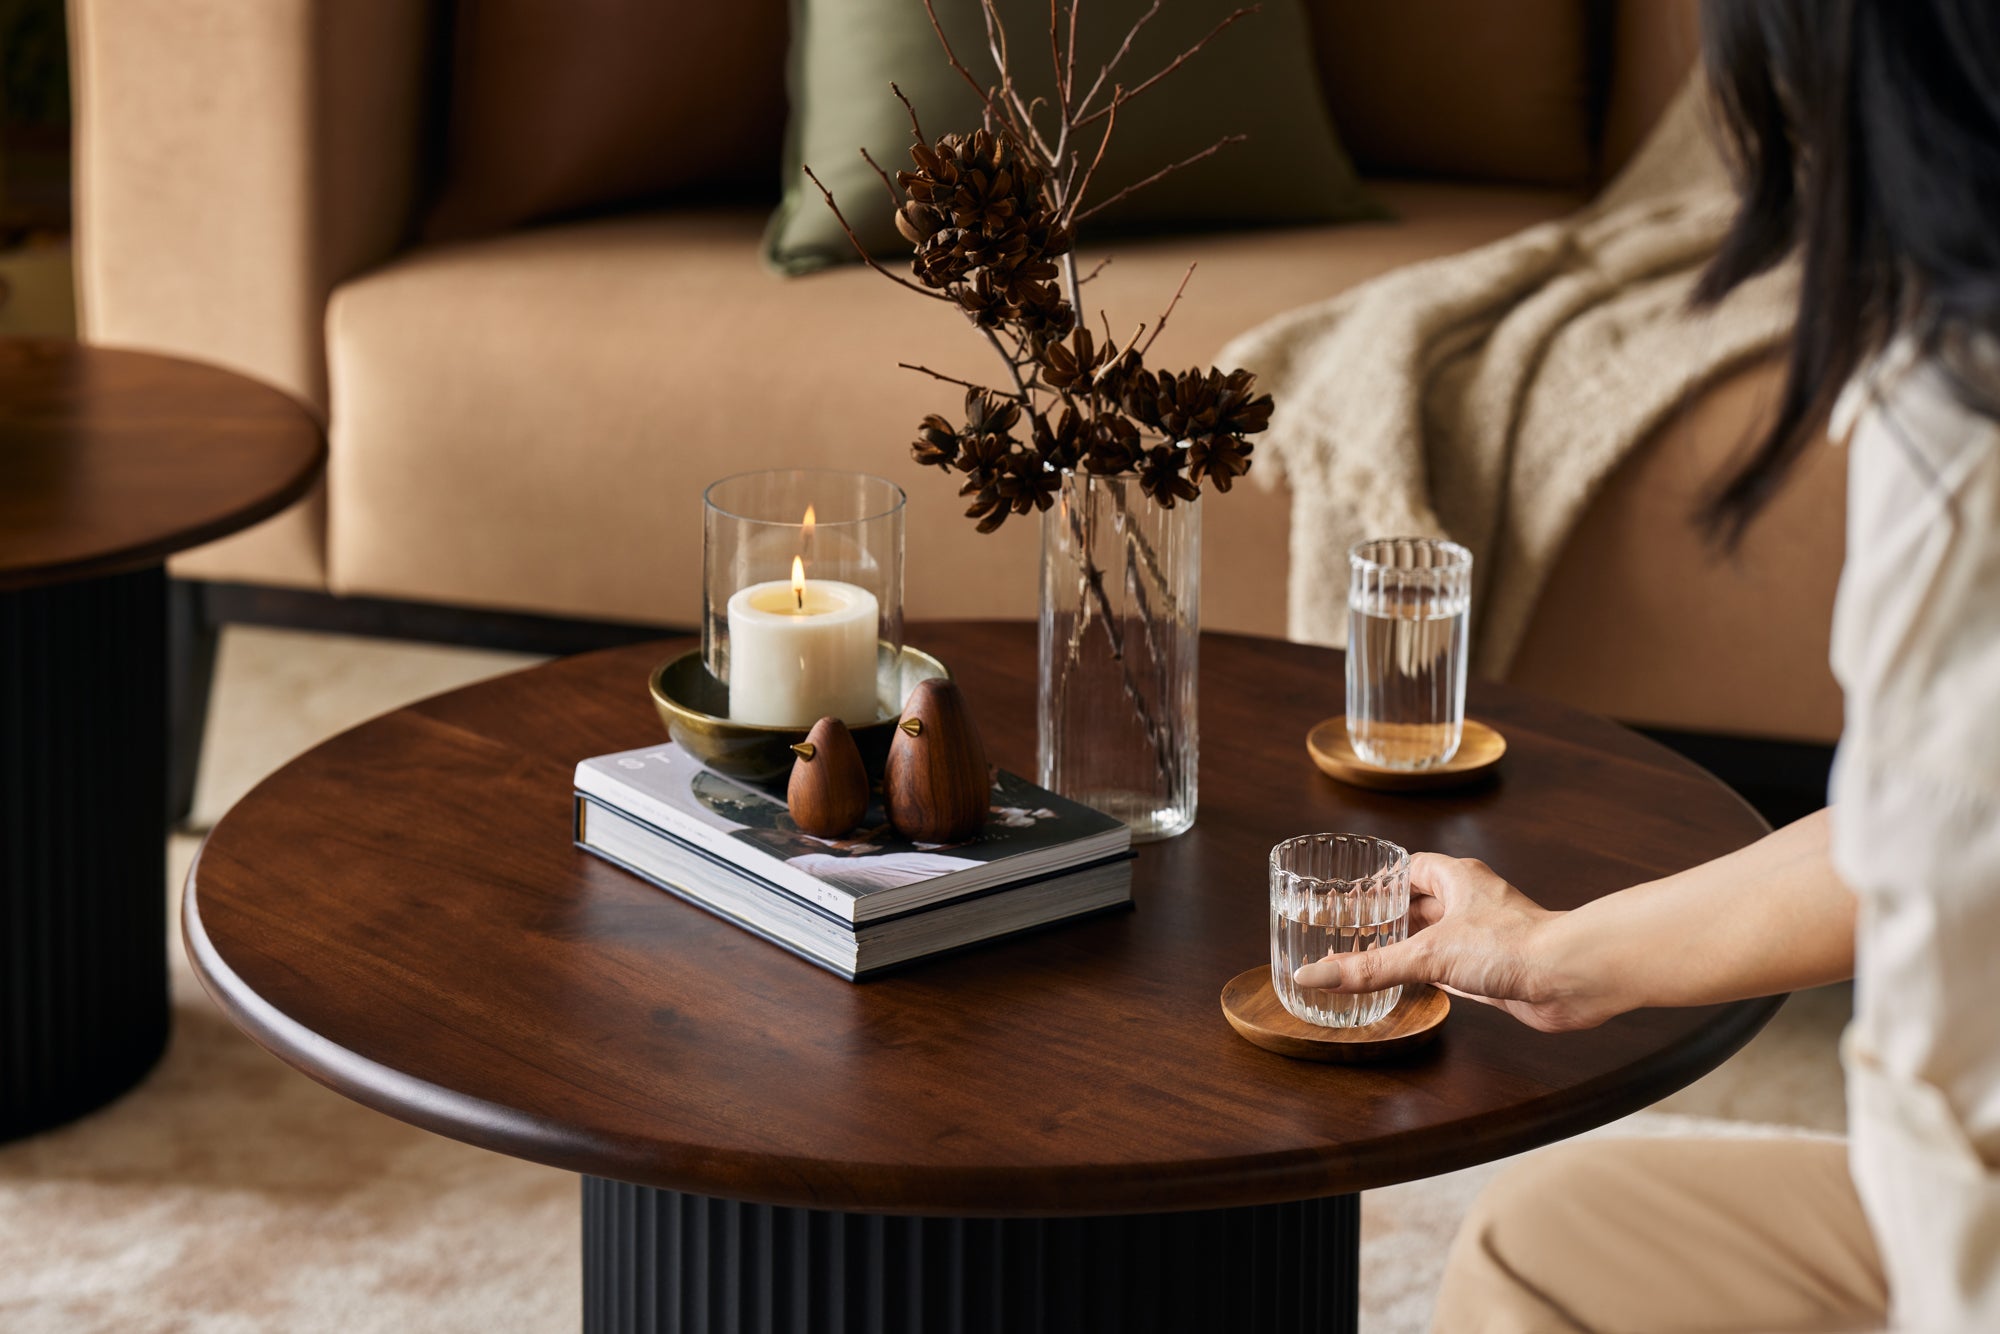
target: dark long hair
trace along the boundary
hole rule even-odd
[[[1696,301],[1709,304],[1798,249],[1802,262],[1799,318],[1790,342],[1787,379],[1769,432],[1713,496],[1705,516],[1716,535],[1733,543],[1820,430],[1843,384],[1895,334],[1907,332],[1950,369],[1956,339],[1973,332],[2000,333],[2000,3],[1995,0],[1703,0],[1704,59],[1720,108],[1742,202],[1734,224],[1698,286]],[[1996,410],[1966,375],[1958,377],[1962,398],[1990,416]]]

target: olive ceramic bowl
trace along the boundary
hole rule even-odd
[[[649,676],[649,694],[671,739],[717,773],[754,782],[767,782],[789,774],[795,756],[790,747],[805,740],[811,725],[792,727],[737,723],[727,717],[727,688],[708,672],[698,648],[661,664]],[[888,711],[870,723],[849,726],[871,779],[880,779],[903,700],[920,680],[951,676],[941,661],[919,650],[905,646],[897,662],[892,703],[883,702]]]

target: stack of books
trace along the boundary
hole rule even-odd
[[[782,797],[710,771],[673,743],[586,759],[575,770],[575,840],[580,847],[851,981],[912,961],[1131,903],[1130,834],[1124,823],[997,770],[986,832],[971,843],[948,846],[914,845],[894,833],[877,801],[854,833],[837,841],[811,837],[794,826]]]

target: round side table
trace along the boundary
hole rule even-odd
[[[253,1039],[321,1083],[388,1114],[457,1139],[583,1173],[585,1328],[592,1331],[1160,1332],[1270,1334],[1355,1328],[1361,1190],[1463,1167],[1577,1133],[1648,1104],[1709,1070],[1756,1032],[1778,1001],[1631,1013],[1586,1033],[1536,1034],[1487,1006],[1458,1005],[1438,1042],[1400,1062],[1354,1068],[1285,1060],[1236,1036],[1217,1004],[1224,982],[1268,957],[1266,855],[1296,832],[1347,829],[1491,861],[1551,905],[1566,907],[1730,850],[1764,833],[1763,821],[1713,778],[1625,728],[1497,686],[1475,686],[1470,709],[1509,737],[1507,763],[1486,785],[1422,797],[1345,789],[1316,771],[1302,742],[1312,723],[1341,709],[1341,656],[1320,648],[1218,635],[1202,639],[1202,811],[1189,834],[1139,849],[1134,908],[848,984],[573,847],[570,779],[577,760],[661,739],[643,688],[650,668],[683,645],[640,646],[557,661],[399,709],[318,746],[264,782],[215,826],[191,875],[183,915],[191,958],[214,998]],[[908,639],[951,664],[1002,767],[1033,771],[1035,628],[1016,624],[914,625]]]
[[[168,1037],[164,879],[167,748],[167,554],[229,534],[278,511],[304,494],[324,464],[324,434],[304,408],[276,390],[219,369],[166,357],[44,340],[0,340],[0,1141],[72,1120],[121,1094],[152,1068]]]

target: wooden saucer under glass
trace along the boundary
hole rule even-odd
[[[1415,791],[1460,786],[1485,775],[1499,764],[1507,749],[1505,738],[1489,725],[1468,717],[1464,722],[1460,748],[1448,762],[1426,769],[1410,770],[1385,768],[1362,759],[1354,750],[1349,739],[1344,715],[1326,719],[1314,726],[1308,734],[1307,748],[1316,766],[1331,777],[1354,786],[1387,791]]]
[[[1289,1058],[1327,1062],[1357,1063],[1393,1058],[1433,1041],[1451,1009],[1448,994],[1426,985],[1406,985],[1396,1007],[1375,1023],[1347,1028],[1326,1027],[1301,1020],[1283,1008],[1272,986],[1269,963],[1236,975],[1221,991],[1221,1006],[1228,1021],[1238,1034],[1251,1043]]]

